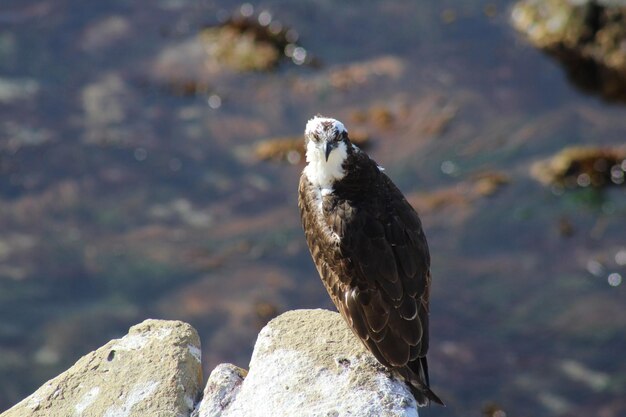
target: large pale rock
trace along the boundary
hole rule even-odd
[[[393,378],[362,345],[349,329],[338,313],[322,310],[298,310],[285,313],[270,322],[259,334],[247,375],[232,365],[222,364],[212,372],[205,390],[205,396],[197,412],[200,417],[293,416],[303,417],[312,416],[327,417],[360,416],[364,417],[417,416],[416,402],[405,384]]]
[[[188,324],[176,321],[147,320],[142,323],[132,327],[127,335],[120,339],[113,340],[97,350],[85,355],[71,368],[45,384],[34,393],[4,413],[0,417],[68,417],[79,416],[126,417],[139,416],[162,417],[188,416],[201,389],[202,375],[200,360],[200,342],[197,332]]]

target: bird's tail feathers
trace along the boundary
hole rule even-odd
[[[440,405],[445,406],[444,402],[428,387],[423,386],[421,387],[416,387],[412,384],[410,384],[410,389],[416,400],[418,406],[421,407],[428,406],[431,401]]]
[[[404,369],[402,373],[410,388],[417,402],[419,407],[427,406],[431,401],[438,404],[445,406],[444,402],[431,390],[429,386],[428,367],[427,362],[425,357],[421,357],[409,363]]]

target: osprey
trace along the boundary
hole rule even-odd
[[[429,250],[418,215],[391,180],[383,172],[382,168],[349,140],[347,131],[339,120],[316,116],[307,123],[305,131],[306,165],[299,181],[299,205],[302,223],[312,257],[326,289],[335,305],[352,330],[379,361],[407,383],[420,406],[426,405],[431,401],[444,405],[442,401],[430,390],[426,355],[428,348],[428,319],[429,289],[431,280]]]

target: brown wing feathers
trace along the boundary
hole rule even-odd
[[[360,292],[368,293],[367,302],[360,302],[356,299],[359,308],[353,307],[350,311],[365,317],[369,339],[376,344],[383,358],[383,363],[389,366],[405,366],[410,358],[410,348],[419,344],[422,338],[422,328],[417,312],[416,294],[411,294],[405,290],[403,283],[418,278],[414,276],[408,276],[395,250],[395,246],[406,247],[402,225],[397,223],[400,219],[396,216],[387,221],[387,228],[380,220],[367,216],[361,216],[361,221],[355,219],[346,232],[359,238],[340,246],[357,270],[353,284],[364,289]],[[409,257],[409,249],[401,249]],[[408,265],[414,265],[409,261],[405,261]],[[415,291],[415,284],[411,292]]]
[[[379,174],[382,178],[382,189],[366,190],[379,193],[371,200],[385,205],[380,207],[371,207],[355,204],[353,200],[334,196],[332,201],[324,201],[324,217],[326,225],[340,237],[339,243],[332,244],[316,240],[320,233],[306,233],[310,249],[321,276],[333,300],[354,331],[380,362],[396,371],[412,385],[412,390],[418,402],[424,404],[431,400],[442,403],[428,387],[427,365],[425,357],[428,347],[428,294],[430,277],[428,249],[419,218],[400,192],[384,174]],[[303,177],[300,186],[300,203],[305,230],[316,227],[313,219],[316,214],[311,195],[307,195],[308,181]]]

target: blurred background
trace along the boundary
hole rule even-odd
[[[598,2],[563,10],[558,2],[467,1],[267,1],[247,3],[225,0],[3,0],[0,6],[0,411],[9,407],[88,353],[146,318],[180,319],[192,323],[202,337],[205,378],[216,364],[228,361],[246,368],[258,330],[272,317],[292,308],[333,308],[310,259],[299,221],[296,190],[302,163],[301,144],[304,125],[315,112],[338,118],[396,182],[421,214],[433,258],[430,367],[433,388],[449,405],[423,410],[425,416],[625,416],[626,408],[626,200],[624,189],[626,117],[622,39],[605,62],[596,41],[604,23],[613,21],[615,37],[626,31],[621,8],[606,10]]]

